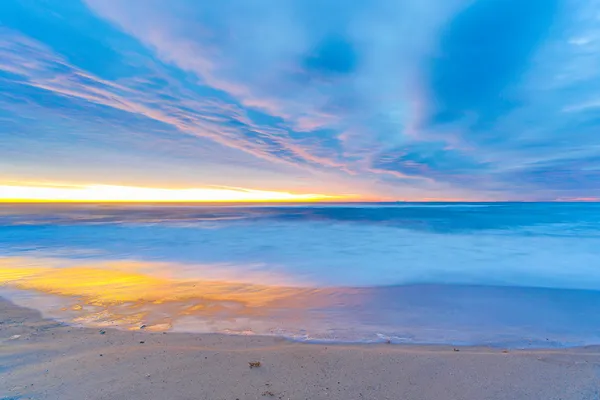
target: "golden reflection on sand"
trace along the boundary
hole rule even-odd
[[[205,323],[218,323],[221,329],[226,329],[224,322],[229,320],[231,327],[239,327],[239,320],[251,318],[256,319],[265,318],[279,311],[284,313],[278,317],[288,319],[298,318],[309,308],[324,307],[333,301],[339,290],[321,289],[263,285],[213,280],[177,279],[140,272],[142,263],[121,261],[80,265],[72,264],[62,267],[44,266],[39,260],[21,257],[0,257],[0,286],[48,295],[60,296],[62,300],[68,300],[69,305],[61,308],[62,317],[66,320],[84,325],[105,326],[114,325],[129,329],[138,329],[142,323],[149,329],[158,330],[169,329],[175,320],[190,317],[200,318]]]

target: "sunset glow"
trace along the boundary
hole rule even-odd
[[[350,196],[338,196],[318,194],[297,194],[286,192],[256,190],[240,188],[200,188],[178,189],[154,188],[108,185],[58,186],[32,186],[0,185],[0,202],[302,202],[336,200],[346,199]]]

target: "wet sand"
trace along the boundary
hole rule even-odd
[[[42,318],[38,312],[16,306],[0,299],[0,399],[74,399],[162,399],[217,400],[270,399],[397,399],[466,400],[527,399],[600,400],[600,347],[553,350],[509,350],[468,347],[385,345],[329,345],[296,343],[270,337],[213,335],[106,330],[70,327]],[[250,368],[250,363],[257,363],[261,366]]]

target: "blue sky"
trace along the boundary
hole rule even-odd
[[[544,200],[600,197],[600,0],[222,0],[218,1],[172,0],[5,0],[0,3],[0,183],[92,183],[162,187],[225,186],[318,193],[353,193],[364,197],[410,199],[445,198],[484,200]]]

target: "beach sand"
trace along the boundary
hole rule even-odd
[[[38,312],[16,306],[0,299],[0,399],[22,400],[27,399],[145,399],[227,400],[244,399],[430,399],[485,400],[493,399],[600,400],[600,347],[552,350],[510,350],[469,347],[386,345],[330,345],[297,343],[270,337],[148,332],[144,330],[125,331],[70,327],[41,317]],[[249,363],[261,362],[259,367],[250,368]]]

